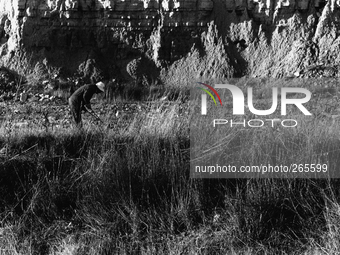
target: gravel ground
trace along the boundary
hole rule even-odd
[[[68,105],[65,101],[57,99],[53,101],[33,102],[26,102],[24,103],[12,100],[13,101],[0,102],[0,127],[7,126],[9,125],[14,128],[22,128],[31,127],[45,129],[46,127],[51,128],[67,128],[71,127],[73,121],[70,113]],[[149,108],[148,103],[143,102],[138,104],[133,102],[127,103],[123,102],[113,103],[99,103],[93,102],[92,107],[99,117],[107,124],[113,124],[123,118],[128,125],[128,120],[132,120],[134,115],[142,112],[146,112]],[[101,124],[95,118],[88,113],[83,112],[82,114],[84,125],[92,123]]]
[[[9,100],[4,102],[0,102],[0,131],[11,129],[23,129],[46,130],[67,129],[71,128],[73,124],[73,120],[69,110],[69,107],[65,99],[55,98],[54,100],[36,101],[31,101],[21,102],[17,100]],[[142,114],[148,114],[148,116],[152,117],[169,108],[169,106],[177,104],[176,102],[166,101],[162,102],[158,101],[126,102],[117,101],[119,102],[106,103],[102,101],[100,102],[94,98],[91,102],[93,110],[103,121],[103,123],[95,119],[91,114],[83,112],[82,116],[84,127],[96,125],[119,129],[129,126],[136,116],[140,116]]]

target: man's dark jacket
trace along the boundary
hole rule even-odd
[[[79,106],[81,110],[92,110],[91,106],[90,101],[92,97],[95,93],[100,93],[102,92],[96,85],[92,84],[87,84],[89,85],[85,85],[77,89],[71,96],[69,100],[70,104]]]

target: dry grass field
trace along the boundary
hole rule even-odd
[[[122,100],[115,102],[95,101],[93,108],[107,125],[94,121],[90,115],[84,115],[84,130],[72,128],[66,102],[26,103],[12,102],[1,105],[0,146],[0,254],[160,254],[338,254],[340,250],[340,230],[339,179],[189,179],[190,153],[189,125],[191,120],[190,103],[184,96],[173,100],[134,101]],[[339,124],[338,86],[336,80],[273,80],[247,78],[236,81],[227,81],[256,88],[256,93],[266,99],[269,86],[300,86],[308,88],[314,95],[308,106],[314,115],[308,120],[301,119],[302,126],[298,129],[253,131],[249,129],[233,130],[231,146],[226,146],[226,152],[234,162],[246,162],[250,164],[267,160],[297,162],[319,158],[338,171],[340,149]],[[189,86],[179,89],[175,82],[170,86],[180,94],[185,94]],[[211,80],[205,82],[209,84],[228,82]]]

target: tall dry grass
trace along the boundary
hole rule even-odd
[[[82,131],[70,129],[6,129],[4,124],[0,137],[0,147],[7,146],[7,152],[2,155],[0,163],[0,232],[0,248],[3,254],[255,254],[319,254],[323,252],[336,254],[338,250],[338,180],[316,179],[189,179],[189,125],[192,120],[187,105],[179,100],[174,104],[163,102],[154,103],[150,111],[136,115],[129,125],[118,129],[90,126]],[[288,130],[270,130],[256,131],[227,129],[230,138],[225,149],[231,160],[253,164],[268,160],[280,162],[313,159],[314,154],[322,154],[327,160],[337,162],[338,141],[337,132],[338,123],[326,117],[315,117],[314,121],[301,118],[301,128]],[[263,80],[249,80],[247,84],[257,88],[270,87],[270,82]],[[325,100],[321,96],[312,103],[324,107]],[[271,94],[264,90],[256,94],[265,98]]]

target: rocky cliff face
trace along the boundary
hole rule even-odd
[[[93,68],[104,74],[117,77],[127,77],[126,66],[130,61],[144,55],[158,67],[167,66],[187,55],[195,47],[204,56],[204,44],[208,37],[209,24],[213,21],[217,31],[216,42],[221,38],[225,49],[224,57],[229,59],[222,65],[229,64],[233,75],[240,76],[246,74],[257,76],[272,76],[277,77],[293,74],[313,73],[315,67],[319,75],[326,75],[325,71],[320,72],[319,67],[336,72],[340,61],[339,50],[339,12],[340,2],[333,0],[326,2],[322,0],[0,0],[0,46],[1,62],[7,65],[19,66],[24,58],[45,59],[49,64],[60,67],[67,73],[79,72],[86,76],[93,75]]]

